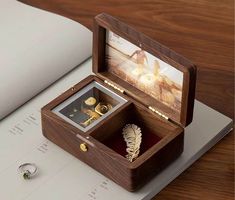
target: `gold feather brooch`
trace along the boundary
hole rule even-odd
[[[127,153],[126,158],[131,162],[133,162],[138,156],[140,151],[140,147],[142,139],[142,135],[141,130],[139,127],[134,124],[128,124],[123,128],[122,132],[123,131],[122,133],[127,146],[126,151]]]

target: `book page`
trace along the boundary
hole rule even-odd
[[[0,3],[0,95],[0,120],[5,116],[34,96],[89,57],[91,56],[92,38],[92,33],[87,28],[76,22],[58,15],[47,12],[21,3],[13,0],[2,0]]]
[[[42,134],[40,109],[49,102],[62,93],[86,77],[91,73],[91,60],[89,60],[48,88],[4,119],[0,123],[0,131],[1,135],[0,144],[0,199],[15,200],[42,200],[42,199],[55,200],[148,200],[161,190],[195,161],[210,148],[229,132],[233,125],[232,120],[220,113],[197,101],[195,102],[194,121],[185,129],[185,135],[184,152],[180,157],[150,181],[142,188],[135,192],[129,192],[105,177],[87,165],[45,138]],[[35,163],[38,168],[38,172],[37,176],[29,180],[24,180],[21,174],[17,170],[19,166],[26,162]]]

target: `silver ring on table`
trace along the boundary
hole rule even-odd
[[[33,163],[25,163],[21,165],[18,168],[19,172],[22,173],[23,178],[27,180],[27,179],[31,179],[34,175],[35,176],[38,170],[37,166]]]

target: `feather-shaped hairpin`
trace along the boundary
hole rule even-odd
[[[128,124],[123,128],[123,132],[122,133],[125,141],[127,145],[127,150],[126,148],[127,153],[126,158],[131,162],[132,162],[138,157],[140,150],[140,146],[142,138],[141,129],[137,126],[134,124]]]

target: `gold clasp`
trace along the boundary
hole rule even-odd
[[[80,147],[81,151],[86,152],[88,151],[88,148],[86,144],[84,143],[82,143],[81,145],[80,143]]]

